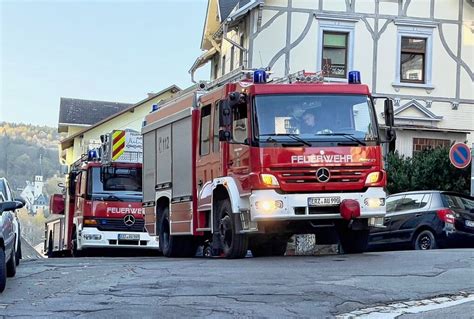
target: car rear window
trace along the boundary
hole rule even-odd
[[[469,210],[474,209],[474,198],[455,195],[453,194],[442,194],[443,201],[446,206],[450,208],[460,209],[465,210]]]

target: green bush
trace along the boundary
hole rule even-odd
[[[449,148],[437,148],[432,150],[426,150],[421,152],[415,153],[412,158],[401,156],[396,152],[388,155],[386,159],[386,167],[388,176],[387,185],[387,190],[389,194],[407,191],[422,190],[435,190],[454,191],[467,194],[470,194],[470,184],[471,166],[461,169],[457,169],[450,163],[449,156]]]

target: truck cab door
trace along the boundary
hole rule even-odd
[[[197,152],[196,175],[196,181],[197,191],[199,199],[198,204],[198,210],[210,210],[211,208],[212,193],[210,183],[213,179],[222,175],[221,170],[219,134],[219,123],[217,107],[218,102],[201,106],[199,120],[199,132]]]
[[[250,171],[250,126],[248,106],[247,102],[233,107],[232,112],[233,113],[232,120],[232,142],[229,146],[228,163],[228,175],[233,176],[239,183],[238,187],[242,190],[249,188],[248,179]]]
[[[77,220],[78,220],[78,224],[82,224],[83,215],[83,211],[85,202],[85,188],[87,179],[87,175],[86,171],[81,171],[78,175],[76,179],[75,202],[75,211],[74,215]]]

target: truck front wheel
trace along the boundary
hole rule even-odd
[[[164,210],[162,215],[159,233],[159,244],[161,249],[164,256],[169,257],[193,257],[196,253],[197,247],[192,236],[179,236],[171,235],[170,228],[169,208],[167,206]]]
[[[84,256],[84,252],[80,250],[78,250],[77,235],[77,234],[76,230],[74,230],[72,235],[71,246],[71,253],[72,257],[82,257]]]
[[[354,230],[347,228],[343,229],[339,229],[338,233],[341,246],[343,253],[348,254],[352,254],[363,253],[367,249],[369,234],[369,230]]]
[[[248,238],[243,234],[237,234],[236,229],[236,225],[234,217],[231,208],[230,202],[227,200],[223,200],[218,202],[217,206],[218,226],[218,231],[219,235],[220,245],[223,251],[223,256],[230,259],[241,258],[245,257],[247,253],[248,243]]]
[[[256,237],[256,238],[252,239],[250,243],[250,249],[252,253],[253,257],[279,256],[284,256],[287,248],[287,242],[288,242],[287,238],[264,238],[266,239]]]

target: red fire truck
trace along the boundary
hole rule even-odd
[[[142,136],[137,132],[126,130],[116,130],[109,134],[103,135],[101,148],[91,150],[71,166],[63,194],[56,194],[52,196],[50,206],[53,217],[45,223],[45,251],[49,257],[66,255],[79,256],[86,254],[88,250],[95,248],[113,248],[158,249],[158,242],[145,231],[142,203]]]
[[[253,72],[253,81],[232,81],[210,89],[192,88],[164,104],[146,117],[142,131],[144,142],[144,203],[147,227],[150,233],[158,235],[162,252],[166,256],[194,256],[197,245],[210,245],[213,255],[235,258],[244,257],[249,248],[254,256],[284,255],[288,240],[294,234],[315,234],[318,244],[340,243],[346,253],[364,252],[367,244],[369,227],[382,226],[385,213],[385,197],[386,174],[383,168],[381,143],[388,141],[381,138],[373,101],[367,86],[360,83],[358,71],[350,73],[349,84],[323,83],[318,75],[301,73],[282,80],[266,82],[267,76],[262,69]],[[385,113],[388,140],[394,140],[392,100],[385,99]]]

